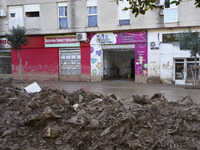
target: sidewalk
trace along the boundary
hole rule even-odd
[[[103,94],[108,94],[113,93],[118,97],[124,99],[128,99],[132,98],[132,95],[137,94],[144,94],[149,96],[150,97],[155,93],[161,93],[165,96],[168,101],[173,101],[180,100],[189,95],[192,99],[196,103],[200,104],[200,90],[198,89],[185,89],[184,86],[176,85],[156,84],[142,84],[136,83],[132,81],[123,81],[118,80],[114,81],[106,81],[94,83],[88,82],[75,82],[55,81],[51,81],[37,82],[41,87],[46,86],[55,89],[64,89],[70,92],[72,92],[81,89],[81,88],[89,92],[99,92]],[[23,85],[23,86],[27,86],[31,82],[24,84]]]

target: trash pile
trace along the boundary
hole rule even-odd
[[[133,95],[133,99],[127,100],[118,98],[113,94],[107,95],[103,95],[99,93],[89,93],[81,89],[75,92],[71,93],[64,90],[59,90],[43,87],[41,91],[36,93],[29,93],[17,87],[12,86],[6,87],[0,86],[0,149],[4,150],[89,150],[175,150],[181,149],[188,150],[196,150],[200,149],[200,106],[193,103],[189,96],[178,102],[168,102],[162,94],[154,94],[150,97],[143,95]]]

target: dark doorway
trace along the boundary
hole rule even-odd
[[[135,62],[134,53],[134,49],[132,50],[103,50],[103,76],[104,74],[103,79],[106,80],[133,80],[135,76]]]

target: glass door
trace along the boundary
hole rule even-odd
[[[186,71],[185,66],[185,60],[183,59],[175,59],[175,68],[174,66],[175,70],[175,84],[185,84],[186,76],[186,74],[185,69]]]

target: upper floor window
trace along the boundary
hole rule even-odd
[[[118,4],[118,15],[119,25],[130,25],[130,9],[126,10],[128,11],[124,11],[122,10],[126,7],[129,7],[130,6],[129,1],[119,1]]]
[[[39,17],[39,11],[35,11],[37,12],[28,12],[24,13],[26,14],[26,17]]]
[[[40,4],[33,4],[29,5],[24,5],[24,21],[26,29],[40,29]]]
[[[24,5],[25,17],[40,17],[40,5],[38,4],[34,4],[36,5]]]
[[[165,8],[170,8],[170,0],[165,0]]]
[[[97,19],[98,21],[97,16],[97,1],[95,0],[90,0],[88,1],[87,2],[87,7],[88,21],[88,27],[97,27],[98,26],[98,22]]]
[[[60,3],[58,4],[59,16],[59,28],[62,29],[67,29],[68,27],[68,18],[67,7],[67,3]]]
[[[164,3],[166,9],[167,8],[177,8],[176,4],[169,4],[173,1],[175,0],[165,0],[165,5]]]
[[[164,23],[169,23],[178,22],[178,6],[177,8],[176,4],[169,4],[172,2],[169,0],[165,0],[164,16]]]
[[[17,13],[12,13],[10,14],[11,18],[15,18],[16,14]]]

